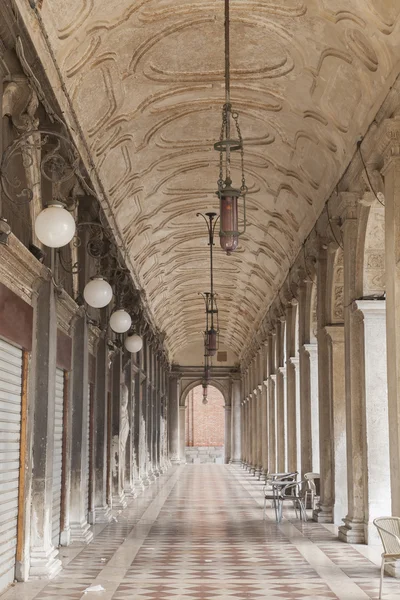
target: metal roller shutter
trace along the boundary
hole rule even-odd
[[[20,442],[21,418],[22,366],[23,354],[21,350],[0,339],[0,593],[15,579],[15,562],[17,535]]]
[[[56,383],[55,406],[54,441],[53,466],[53,491],[52,514],[52,542],[55,547],[59,547],[60,537],[61,503],[62,467],[62,453],[63,431],[64,385],[64,372],[60,369],[56,369]]]

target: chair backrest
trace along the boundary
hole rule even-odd
[[[400,517],[381,517],[375,519],[373,522],[378,531],[386,554],[400,554]]]
[[[320,474],[318,473],[309,472],[304,474],[304,478],[306,482],[308,489],[312,490],[315,495],[319,497],[320,485]]]
[[[298,497],[300,493],[301,488],[304,483],[304,481],[298,481],[300,482],[293,481],[281,489],[281,496],[284,497]]]

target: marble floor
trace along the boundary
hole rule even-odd
[[[273,511],[269,510],[265,522],[262,517],[262,486],[239,466],[206,464],[174,467],[135,500],[108,525],[94,526],[95,541],[85,548],[60,548],[64,568],[60,575],[51,581],[34,581],[12,586],[0,600],[158,600],[172,598],[177,600],[246,599],[277,598],[291,600],[321,600],[325,599],[358,600],[378,597],[380,549],[343,544],[336,539],[333,527],[310,522],[304,524],[296,520],[293,511],[286,512],[280,525],[275,524]],[[387,577],[385,581],[384,600],[400,599],[400,581]],[[104,591],[84,592],[88,587],[101,585]]]

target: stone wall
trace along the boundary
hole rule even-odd
[[[202,388],[199,386],[190,391],[187,399],[186,422],[185,432],[186,434],[186,446],[193,447],[223,447],[225,430],[224,399],[221,393],[216,388],[210,387],[208,395],[208,404],[203,405],[202,400]]]

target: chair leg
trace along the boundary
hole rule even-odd
[[[264,501],[263,516],[263,520],[265,520],[266,516],[266,499],[264,496]]]
[[[380,583],[379,596],[379,600],[383,599],[382,598],[383,583],[384,571],[385,561],[383,557],[382,558],[381,570],[380,577]]]

